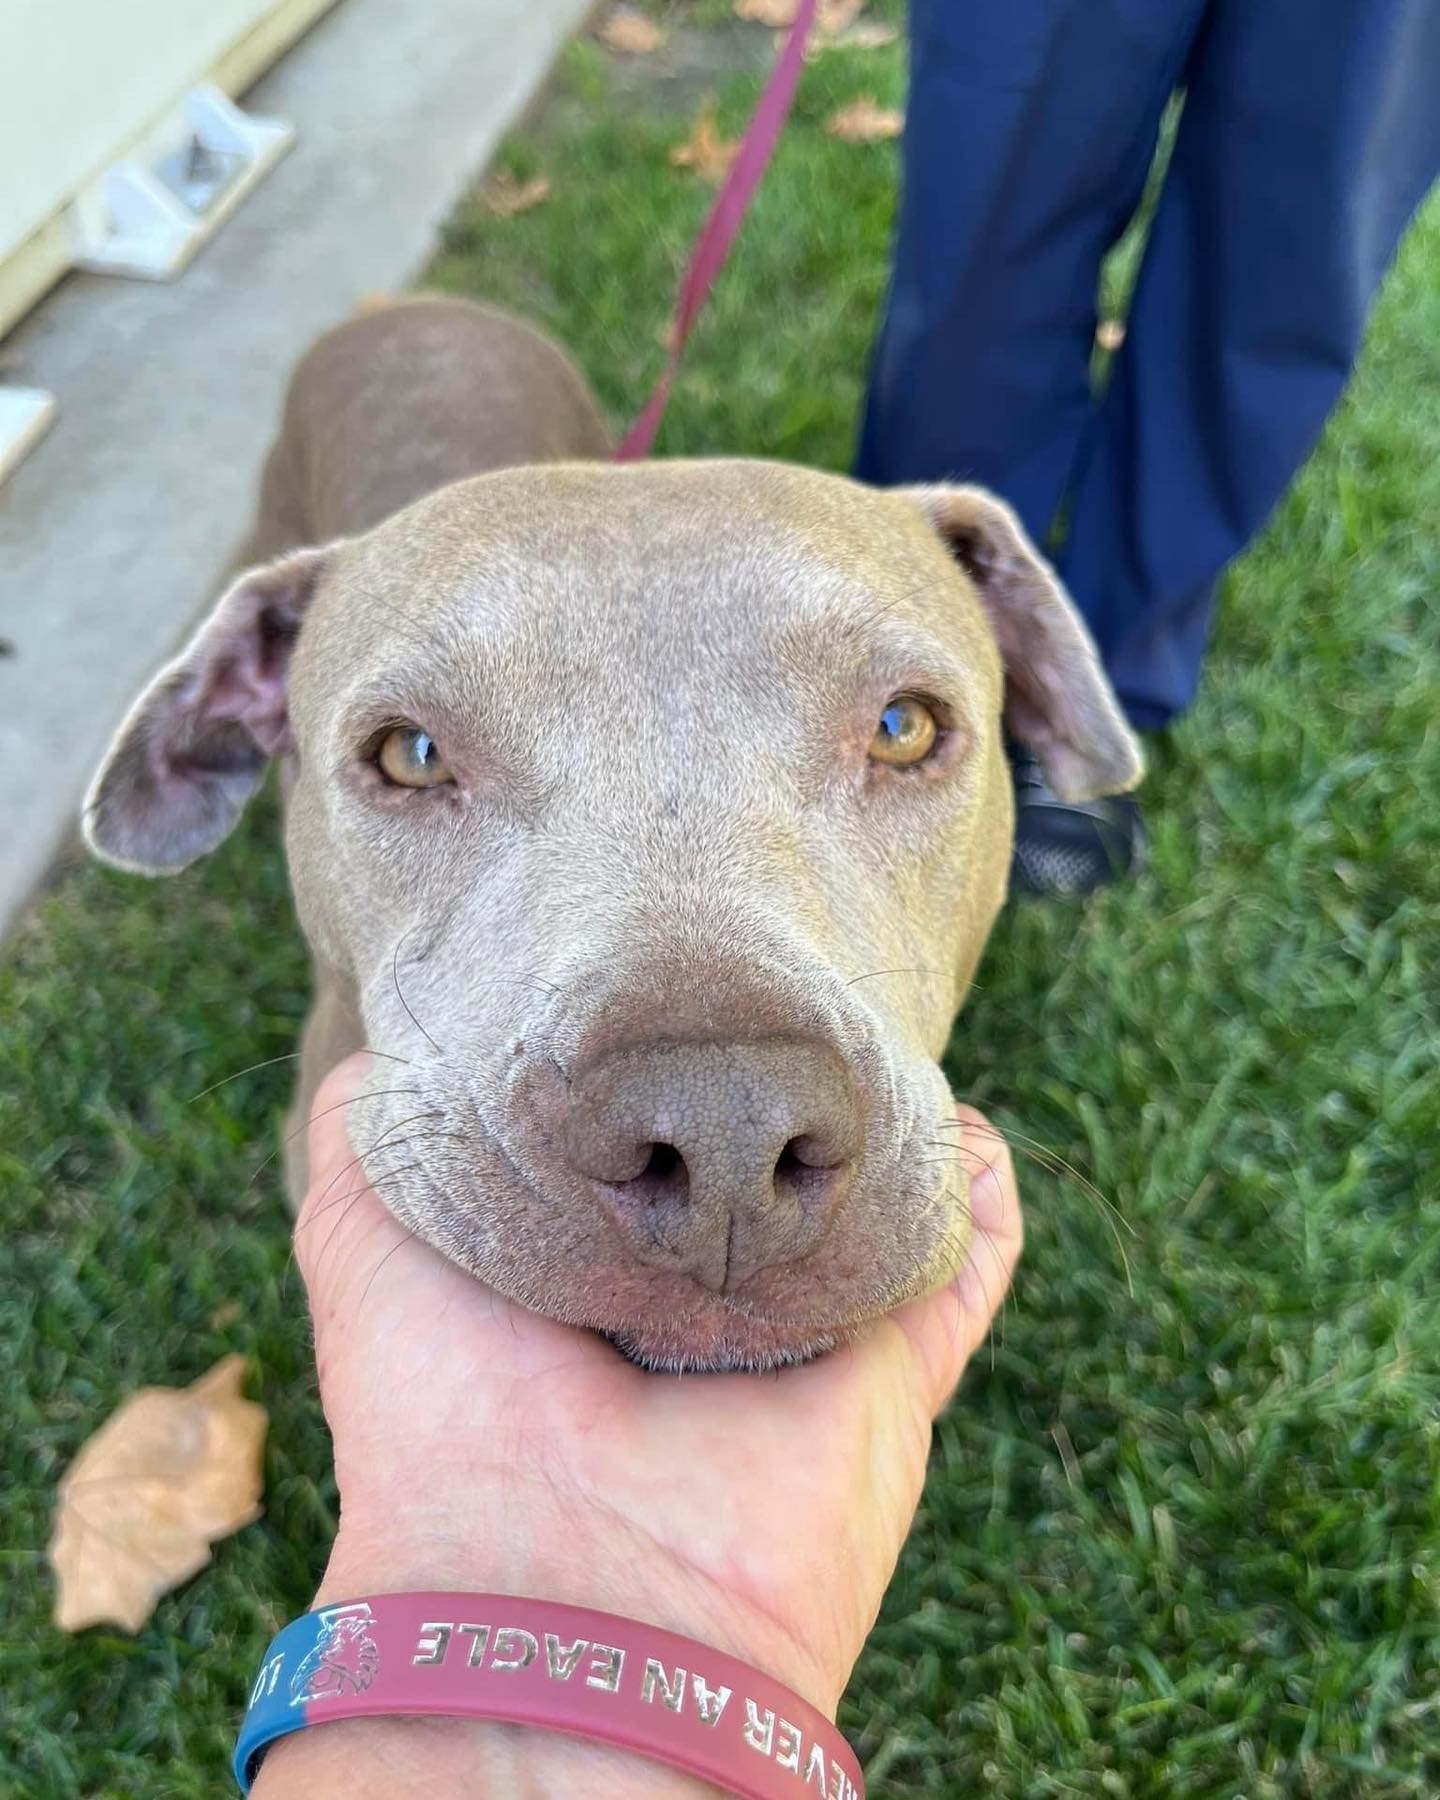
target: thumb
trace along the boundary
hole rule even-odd
[[[317,1317],[326,1309],[318,1305],[322,1291],[343,1279],[345,1267],[354,1260],[340,1252],[346,1243],[387,1231],[401,1232],[371,1189],[358,1148],[380,1132],[384,1085],[372,1080],[372,1059],[363,1051],[339,1063],[320,1085],[313,1100],[308,1127],[308,1183],[295,1226],[295,1253]]]
[[[365,1107],[366,1098],[378,1098],[371,1083],[371,1056],[362,1049],[334,1066],[317,1088],[310,1104],[310,1120],[306,1121],[306,1146],[310,1155],[310,1175],[301,1207],[301,1215],[318,1201],[323,1189],[338,1178],[343,1166],[355,1160],[355,1152],[349,1142],[349,1113],[375,1111],[374,1107]]]
[[[944,1407],[971,1357],[984,1341],[1005,1298],[1023,1245],[1023,1223],[1013,1162],[1007,1141],[975,1108],[957,1105],[956,1150],[969,1178],[968,1215],[970,1238],[965,1264],[943,1289],[901,1307],[892,1317],[910,1340],[932,1417]]]

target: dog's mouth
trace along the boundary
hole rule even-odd
[[[682,1277],[636,1271],[634,1284],[608,1288],[604,1299],[618,1304],[619,1316],[602,1300],[599,1316],[571,1320],[588,1325],[638,1367],[665,1372],[765,1372],[805,1364],[841,1348],[897,1306],[947,1285],[968,1263],[974,1250],[967,1207],[949,1207],[941,1195],[915,1209],[917,1218],[935,1216],[935,1231],[924,1246],[911,1242],[909,1255],[887,1269],[853,1245],[824,1247],[816,1258],[766,1269],[736,1291],[716,1293]]]
[[[801,1365],[826,1355],[853,1334],[858,1325],[826,1329],[758,1321],[738,1311],[721,1306],[679,1325],[665,1320],[599,1333],[627,1360],[646,1371],[670,1373],[761,1373]]]
[[[714,1293],[687,1282],[643,1283],[631,1290],[617,1312],[604,1305],[588,1317],[572,1295],[569,1321],[592,1329],[638,1368],[671,1373],[766,1372],[803,1365],[844,1347],[878,1320],[912,1298],[943,1288],[969,1262],[974,1248],[965,1215],[960,1215],[954,1227],[943,1235],[925,1261],[885,1280],[872,1271],[870,1279],[856,1285],[853,1268],[771,1270],[735,1293]]]

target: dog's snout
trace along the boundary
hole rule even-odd
[[[658,1042],[616,1050],[577,1072],[572,1082],[566,1129],[566,1152],[641,1260],[681,1270],[714,1291],[731,1291],[766,1267],[798,1259],[814,1248],[848,1188],[860,1147],[861,1125],[852,1082],[840,1058],[824,1046],[792,1042]]]

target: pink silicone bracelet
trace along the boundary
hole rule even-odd
[[[323,1608],[288,1625],[273,1642],[255,1681],[235,1756],[236,1774],[247,1793],[265,1746],[290,1731],[321,1722],[380,1715],[446,1715],[531,1725],[621,1747],[687,1772],[745,1800],[864,1800],[863,1777],[853,1751],[834,1725],[798,1694],[734,1658],[654,1626],[593,1610],[543,1600],[487,1594],[425,1592],[383,1595]]]

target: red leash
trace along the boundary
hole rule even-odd
[[[736,156],[698,236],[677,297],[666,364],[642,412],[614,454],[616,461],[636,460],[648,454],[662,420],[687,339],[724,264],[755,193],[765,173],[790,110],[819,0],[801,0],[786,40],[749,123]]]

